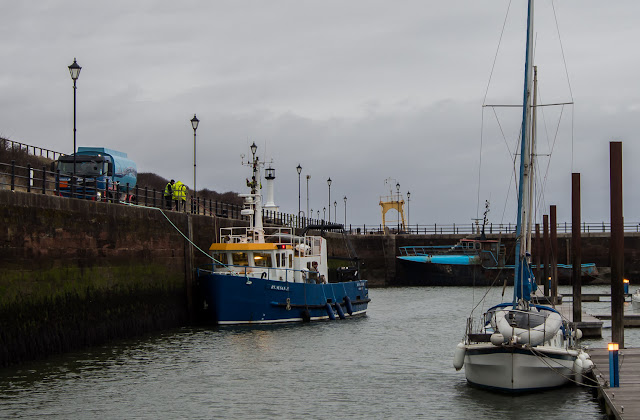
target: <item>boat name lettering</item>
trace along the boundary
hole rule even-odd
[[[289,287],[287,286],[282,286],[272,285],[271,288],[271,290],[288,291],[289,291]]]

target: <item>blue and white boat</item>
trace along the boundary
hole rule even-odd
[[[533,0],[528,0],[528,14],[523,109],[520,146],[520,162],[515,257],[513,300],[493,306],[476,321],[472,316],[468,320],[463,341],[457,345],[454,355],[454,367],[458,370],[464,366],[466,379],[469,384],[488,389],[506,392],[520,392],[558,387],[573,381],[582,382],[582,375],[591,369],[593,365],[588,354],[577,345],[581,335],[580,330],[574,329],[554,307],[531,304],[531,298],[537,287],[531,267],[530,242],[533,180],[532,150],[532,93],[535,89],[531,84],[533,50],[532,45],[533,23]]]
[[[252,178],[246,182],[251,189],[250,193],[241,195],[244,199],[244,207],[241,214],[249,218],[249,226],[220,228],[220,242],[211,244],[213,263],[197,270],[198,286],[203,296],[209,320],[220,325],[283,323],[342,319],[365,314],[369,301],[367,280],[357,280],[328,283],[327,245],[325,237],[306,235],[307,229],[299,234],[292,228],[276,227],[272,228],[264,227],[262,216],[260,170],[261,163],[256,155],[257,148],[254,143],[251,147],[253,159],[249,163],[252,168]]]

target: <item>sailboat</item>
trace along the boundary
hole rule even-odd
[[[472,317],[468,319],[464,339],[457,345],[454,355],[454,366],[458,371],[464,367],[467,382],[471,385],[502,392],[518,392],[556,388],[572,381],[581,382],[583,374],[587,373],[593,366],[588,354],[576,345],[582,334],[568,323],[557,310],[550,306],[532,304],[531,297],[537,288],[531,265],[531,238],[533,185],[532,166],[534,127],[531,122],[533,113],[531,84],[533,50],[532,45],[534,0],[528,0],[528,13],[522,123],[521,127],[520,160],[514,277],[514,300],[493,306],[476,323]]]

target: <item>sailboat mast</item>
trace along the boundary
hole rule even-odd
[[[533,35],[533,14],[534,4],[533,0],[528,0],[528,15],[526,45],[525,69],[523,101],[523,112],[521,132],[520,165],[520,172],[518,188],[518,207],[516,233],[515,267],[514,280],[514,308],[520,299],[529,300],[530,298],[527,285],[525,285],[524,272],[526,262],[525,257],[527,252],[526,245],[526,235],[523,234],[523,228],[526,229],[527,217],[530,201],[528,184],[529,180],[530,158],[530,133],[529,124],[531,115],[530,96],[530,83],[532,70],[533,52],[532,43]]]
[[[533,210],[535,197],[535,175],[536,139],[537,107],[537,66],[533,66],[533,102],[530,128],[531,134],[531,142],[529,164],[529,202],[527,220],[526,236],[527,240],[526,249],[530,252],[532,249]],[[530,256],[528,262],[531,263]]]

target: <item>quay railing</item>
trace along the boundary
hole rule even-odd
[[[96,191],[95,183],[91,186],[84,177],[66,177],[62,182],[59,171],[49,171],[46,167],[22,166],[16,165],[13,160],[10,164],[0,162],[0,189],[58,196],[68,196],[73,198],[116,203],[122,202],[168,210],[178,211],[201,215],[247,220],[246,216],[241,215],[242,205],[189,195],[183,200],[167,202],[163,196],[163,190],[137,185],[120,187],[120,193],[116,193],[117,187],[108,183]],[[396,226],[369,225],[349,225],[344,227],[345,232],[356,235],[385,234],[462,235],[481,235],[480,227],[474,223],[460,224],[434,224],[411,224],[400,230]],[[328,223],[322,219],[301,217],[291,214],[263,209],[263,218],[265,225],[282,226],[293,228],[303,228],[310,225],[322,225]],[[490,223],[485,226],[485,234],[514,234],[517,226],[513,223]],[[612,230],[609,222],[583,222],[580,229],[584,233],[608,233]],[[640,223],[624,222],[624,232],[640,232]],[[557,223],[557,233],[571,233],[571,223]]]
[[[408,226],[399,230],[395,227],[384,227],[381,225],[350,225],[347,230],[351,233],[364,235],[371,234],[412,234],[435,235],[444,235],[448,234],[459,235],[481,235],[481,228],[472,223],[464,224],[435,224],[419,224]],[[611,226],[609,222],[581,222],[581,233],[611,233]],[[515,234],[516,230],[516,223],[502,223],[498,224],[490,223],[485,226],[485,234]],[[557,224],[556,228],[558,233],[572,233],[572,224],[568,222],[562,222]],[[624,222],[624,232],[640,232],[640,223],[632,222]]]
[[[166,210],[184,212],[201,215],[242,220],[249,220],[246,216],[241,215],[242,205],[189,195],[180,200],[167,201],[163,194],[163,190],[158,190],[145,186],[133,185],[118,186],[108,182],[97,182],[100,187],[96,188],[96,183],[94,178],[61,176],[59,170],[55,171],[48,170],[46,166],[36,167],[29,164],[21,166],[12,161],[9,163],[0,163],[0,189],[56,196],[67,199],[71,198],[114,203],[128,203],[148,207],[154,207]],[[323,220],[297,217],[291,214],[271,211],[263,209],[263,219],[266,225],[283,226],[294,228],[301,228],[313,224],[324,224]]]
[[[44,157],[49,159],[56,160],[61,156],[64,156],[65,154],[48,149],[36,146],[29,145],[0,137],[0,150],[15,151],[23,151],[30,155]]]

